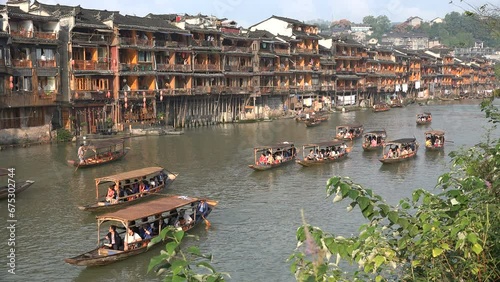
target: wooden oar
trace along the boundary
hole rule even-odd
[[[208,230],[210,228],[211,224],[204,216],[203,214],[202,217],[204,221],[206,226],[205,229]]]
[[[454,143],[456,142],[449,140],[445,140],[445,142]]]

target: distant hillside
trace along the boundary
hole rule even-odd
[[[418,33],[422,33],[428,36],[430,40],[438,40],[443,44],[449,47],[457,47],[461,48],[474,47],[475,42],[479,41],[483,42],[485,47],[500,48],[500,38],[497,31],[493,31],[492,28],[482,23],[479,18],[470,16],[456,12],[453,12],[446,15],[443,23],[438,23],[432,24],[425,22],[417,27],[413,27],[406,22],[400,23],[391,22],[386,16],[380,16],[376,17],[370,16],[363,17],[363,24],[371,25],[373,32],[372,36],[380,40],[383,34],[393,31],[399,32],[412,31]],[[323,20],[315,20],[308,23],[317,24],[324,31],[338,26],[340,22],[350,22],[347,20],[343,20],[334,22],[330,22]]]

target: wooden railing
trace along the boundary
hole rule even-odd
[[[11,30],[10,34],[12,35],[10,36],[17,37],[32,38],[32,31],[20,30],[13,31]]]
[[[284,55],[288,55],[290,54],[289,49],[274,49],[275,53],[278,54]]]
[[[56,60],[38,60],[37,63],[38,67],[43,68],[53,68],[57,67]]]
[[[90,60],[74,60],[74,62],[73,66],[74,70],[110,70],[109,63],[105,62],[101,62]]]
[[[187,64],[186,65],[182,64],[157,64],[157,70],[160,71],[173,71],[184,72],[188,72],[192,71],[192,69],[191,65]]]
[[[12,60],[12,64],[14,67],[31,68],[32,66],[32,62],[33,61],[29,60],[14,59]]]
[[[194,64],[194,70],[197,71],[220,71],[220,66],[217,64]]]
[[[220,47],[217,41],[198,40],[197,40],[193,40],[192,42],[193,46],[206,47]]]
[[[233,46],[222,46],[222,51],[225,52],[234,52],[247,53],[251,53],[251,47],[247,47]]]
[[[44,106],[54,105],[58,97],[57,91],[52,91],[42,92],[42,91],[36,94],[32,91],[14,91],[0,95],[0,104],[5,105],[12,107]]]
[[[229,65],[225,65],[224,67],[224,71],[229,72],[249,72],[253,71],[253,67],[251,66],[247,66]]]
[[[153,71],[153,64],[149,62],[143,62],[145,63],[133,64],[120,64],[120,68],[119,69],[120,71],[129,72],[151,71]]]
[[[108,98],[107,96],[107,92],[108,90],[101,91],[89,90],[74,90],[71,95],[71,99],[75,101],[76,100],[84,100],[101,101],[109,99],[112,99],[112,96]]]
[[[35,31],[34,34],[34,38],[44,39],[55,40],[58,38],[57,33],[53,32],[47,32]]]

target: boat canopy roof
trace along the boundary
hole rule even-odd
[[[363,125],[359,123],[355,123],[351,124],[348,124],[340,125],[336,127],[337,129],[340,128],[359,128],[363,127]]]
[[[124,172],[119,174],[108,176],[98,178],[94,179],[96,180],[96,184],[103,182],[117,182],[123,180],[137,178],[148,175],[157,173],[165,169],[161,167],[147,167],[145,168],[144,168],[132,171]]]
[[[430,130],[432,131],[427,131],[426,130],[425,135],[429,134],[431,135],[444,136],[445,134],[445,132],[440,130]]]
[[[399,144],[412,143],[416,141],[416,138],[401,138],[403,139],[398,139],[387,142],[386,141],[386,145],[395,144]]]
[[[138,204],[112,212],[100,215],[95,218],[102,221],[109,220],[114,220],[124,222],[128,222],[159,214],[173,210],[178,208],[195,202],[199,200],[198,198],[184,196],[172,195],[168,196]]]
[[[425,113],[420,113],[416,115],[418,116],[431,116],[431,113],[429,112],[423,112]]]
[[[367,132],[364,134],[365,136],[370,135],[386,135],[386,131],[384,130],[373,130],[375,131],[371,131]]]
[[[303,145],[304,149],[306,147],[324,147],[335,146],[339,146],[345,143],[344,141],[335,139],[337,140],[321,142],[316,143],[312,143]]]
[[[283,143],[279,143],[265,146],[259,146],[254,148],[254,150],[258,150],[256,151],[262,150],[271,149],[288,148],[294,146],[294,143],[292,142],[281,142]]]

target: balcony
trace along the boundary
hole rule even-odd
[[[278,86],[274,87],[273,92],[273,93],[280,94],[285,94],[290,92],[290,87],[289,87],[285,85],[286,86]]]
[[[71,100],[75,102],[80,101],[104,101],[109,100],[113,97],[108,98],[106,97],[107,91],[103,91],[83,90],[73,90],[71,94]]]
[[[24,68],[31,68],[32,66],[32,61],[30,60],[17,59],[13,59],[12,62],[13,67]]]
[[[296,66],[295,69],[295,70],[302,71],[311,71],[313,70],[313,66],[309,65],[303,66],[298,65],[300,66]]]
[[[222,46],[222,51],[225,52],[231,52],[246,53],[250,53],[252,52],[251,47],[247,47],[229,46]]]
[[[275,53],[279,55],[288,55],[290,54],[289,49],[274,49]]]
[[[224,71],[229,72],[251,72],[253,71],[253,67],[251,66],[247,66],[229,65],[225,65],[224,67]]]
[[[109,63],[105,62],[101,62],[90,60],[74,60],[73,69],[77,71],[81,71],[88,70],[92,71],[95,70],[110,70]]]
[[[10,93],[0,95],[0,104],[4,105],[8,107],[18,107],[41,106],[47,106],[54,105],[56,100],[57,100],[58,96],[56,91],[51,91],[43,92],[37,95],[32,91],[13,91]]]
[[[182,64],[157,64],[157,71],[166,71],[185,72],[191,72],[192,70],[192,69],[191,65],[187,64],[186,65]]]
[[[194,64],[194,71],[220,71],[220,67],[219,64]]]
[[[335,70],[331,69],[326,69],[322,70],[323,74],[328,75],[334,75],[336,73]]]
[[[136,38],[126,37],[120,37],[119,39],[120,45],[138,46],[153,47],[153,40],[149,39]]]
[[[272,86],[261,86],[260,89],[260,93],[263,94],[269,94],[273,93],[274,87]]]
[[[45,32],[35,31],[34,34],[34,38],[50,40],[57,40],[57,33],[53,32]]]
[[[335,86],[333,85],[323,85],[321,86],[320,87],[320,91],[333,91],[335,90]]]
[[[37,60],[37,64],[39,68],[53,68],[57,67],[56,60]]]
[[[294,53],[309,54],[315,54],[318,52],[314,49],[300,48],[296,48]]]
[[[248,86],[238,87],[230,86],[225,88],[227,93],[236,94],[244,94],[251,93],[253,88],[254,87]]]
[[[202,47],[215,48],[220,48],[220,47],[217,41],[198,40],[197,40],[193,40],[192,42],[192,46]]]
[[[120,66],[119,70],[123,72],[134,72],[149,71],[153,71],[153,64],[149,62],[142,62],[144,63],[134,64],[120,64]]]
[[[32,35],[32,31],[20,30],[15,31],[11,30],[10,34],[14,37],[30,38],[34,37]]]
[[[131,99],[136,100],[134,99],[152,98],[156,97],[156,90],[133,90],[123,91],[123,90],[118,92],[120,92],[120,99],[123,99],[125,96],[125,91],[127,94],[127,99]]]
[[[262,72],[274,72],[276,68],[275,66],[259,66],[259,71]]]

